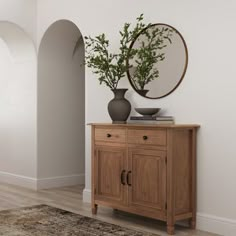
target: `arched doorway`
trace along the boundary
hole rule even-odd
[[[83,64],[84,58],[84,43],[81,39],[81,44],[73,57],[73,51],[77,40],[82,36],[77,26],[69,20],[59,20],[51,25],[44,34],[39,48],[38,61],[38,188],[44,188],[61,186],[65,185],[84,184],[85,162],[85,69]]]
[[[0,21],[0,108],[0,148],[1,152],[0,159],[0,181],[6,182],[32,188],[36,188],[36,180],[37,174],[36,165],[37,161],[36,124],[36,92],[37,76],[36,61],[37,59],[34,44],[30,37],[16,24],[4,21]]]

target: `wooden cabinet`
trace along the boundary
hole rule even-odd
[[[98,205],[105,205],[117,209],[165,221],[167,222],[167,232],[174,235],[174,226],[177,220],[189,219],[191,227],[195,229],[196,219],[196,132],[199,125],[158,125],[114,124],[92,124],[92,212],[96,215]]]

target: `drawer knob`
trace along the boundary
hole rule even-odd
[[[148,138],[148,136],[143,136],[143,140],[147,140]]]
[[[107,136],[107,138],[110,138],[112,135],[108,133]]]

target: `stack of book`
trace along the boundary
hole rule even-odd
[[[130,123],[135,123],[152,124],[174,124],[174,117],[170,116],[131,116],[130,119]]]

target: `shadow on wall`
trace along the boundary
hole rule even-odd
[[[67,20],[59,20],[50,26],[43,37],[39,48],[38,63],[38,157],[38,188],[53,187],[65,185],[84,184],[85,162],[85,69],[83,64],[84,58],[84,42],[82,41],[77,53],[73,56],[74,47],[78,38],[82,36],[77,26],[73,23]]]
[[[34,45],[29,36],[17,25],[9,22],[0,21],[0,106],[0,148],[1,152],[0,159],[0,177],[1,181],[16,183],[20,179],[35,178],[37,174],[36,167],[36,82],[36,53]],[[27,181],[26,187],[33,187],[31,182]]]

